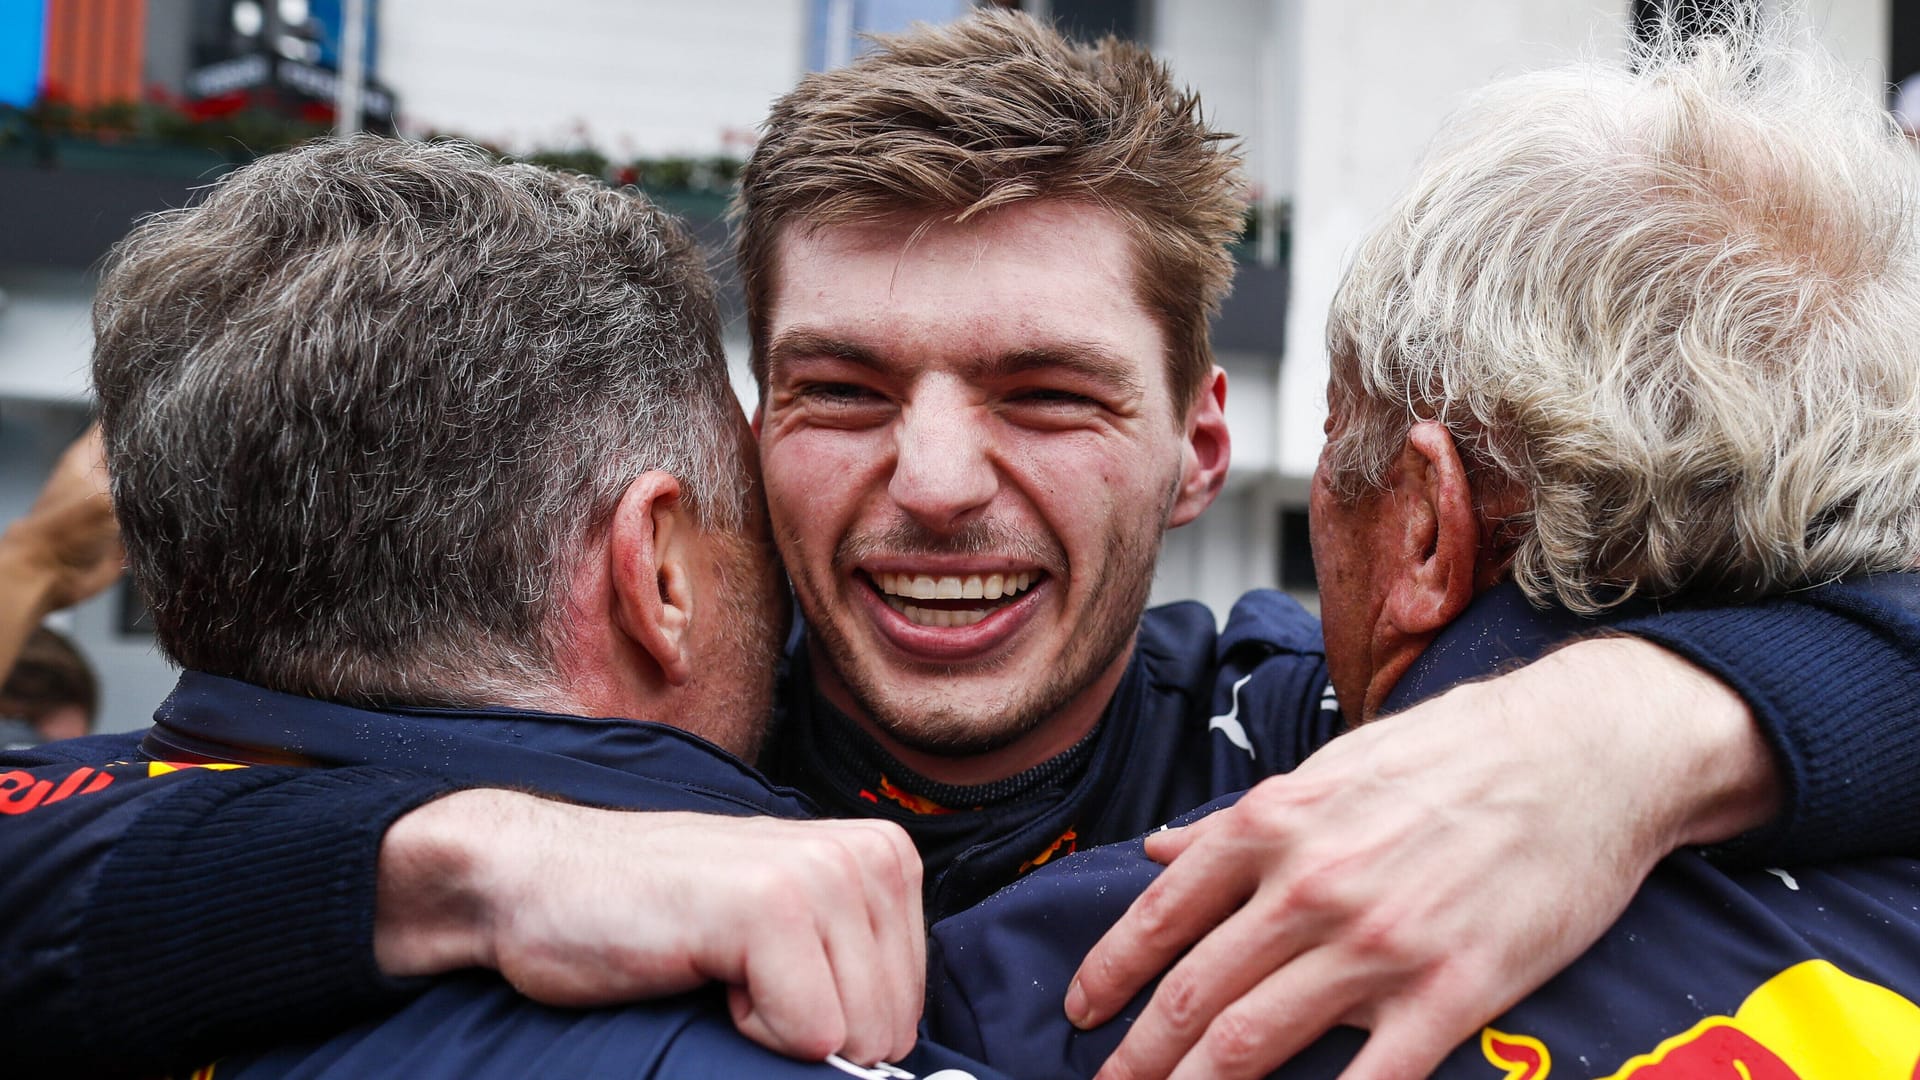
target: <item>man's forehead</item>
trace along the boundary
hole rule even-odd
[[[776,250],[798,245],[821,246],[844,253],[871,249],[898,250],[915,247],[930,234],[969,239],[1003,248],[1040,247],[1040,242],[1065,235],[1078,245],[1093,245],[1089,252],[1118,256],[1102,261],[1118,265],[1124,273],[1131,265],[1131,230],[1126,219],[1111,209],[1091,202],[1066,198],[1029,198],[986,209],[906,206],[860,214],[798,215],[778,225],[773,235]]]
[[[1038,202],[1002,209],[961,223],[925,215],[851,224],[791,223],[780,232],[766,322],[769,365],[822,352],[852,360],[900,360],[907,353],[992,374],[1063,364],[1097,374],[1163,362],[1166,346],[1162,328],[1138,297],[1131,246],[1123,221],[1109,212],[1076,204]]]

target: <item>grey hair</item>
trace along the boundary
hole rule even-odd
[[[1591,613],[1631,596],[1742,595],[1810,585],[1836,576],[1910,566],[1920,544],[1920,166],[1882,107],[1783,25],[1750,21],[1689,42],[1669,36],[1637,51],[1633,65],[1587,64],[1512,78],[1484,90],[1444,131],[1384,223],[1363,241],[1329,314],[1330,403],[1338,423],[1324,463],[1335,493],[1350,499],[1381,486],[1415,419],[1437,419],[1454,433],[1479,489],[1520,495],[1521,510],[1501,530],[1513,544],[1511,574],[1532,598]]]
[[[655,468],[676,475],[696,520],[722,531],[742,528],[750,495],[711,283],[689,233],[642,197],[526,165],[497,164],[472,147],[353,137],[270,155],[222,179],[199,205],[150,218],[117,247],[96,298],[94,370],[116,503],[135,579],[152,609],[160,646],[179,664],[295,693],[354,702],[534,702],[554,686],[566,579],[632,479]]]

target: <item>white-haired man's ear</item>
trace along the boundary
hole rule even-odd
[[[1395,524],[1382,539],[1392,544],[1395,569],[1386,593],[1383,613],[1395,629],[1410,636],[1432,635],[1459,616],[1475,596],[1480,549],[1480,528],[1467,471],[1451,432],[1437,421],[1425,420],[1413,424],[1390,473],[1390,504]]]

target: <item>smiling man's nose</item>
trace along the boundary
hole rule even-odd
[[[888,491],[895,503],[924,526],[942,532],[963,525],[992,500],[1000,483],[990,452],[990,433],[982,410],[954,401],[930,401],[907,408],[897,429],[897,459]]]

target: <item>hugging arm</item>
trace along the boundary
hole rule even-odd
[[[1075,1005],[1083,1022],[1111,1012],[1196,940],[1261,924],[1279,928],[1278,938],[1251,938],[1207,981],[1180,966],[1138,1024],[1141,1040],[1123,1047],[1113,1075],[1152,1075],[1180,1062],[1224,1076],[1255,1075],[1334,1021],[1355,1021],[1375,1032],[1351,1076],[1409,1076],[1570,960],[1609,923],[1653,861],[1677,844],[1747,838],[1740,857],[1764,863],[1803,859],[1825,831],[1844,827],[1855,847],[1894,853],[1920,848],[1914,820],[1920,739],[1920,620],[1912,577],[1883,586],[1838,586],[1738,611],[1671,614],[1659,640],[1585,642],[1504,680],[1472,685],[1338,739],[1299,770],[1258,786],[1237,818],[1153,843],[1171,866],[1081,969]],[[376,963],[376,894],[436,887],[438,858],[396,858],[379,844],[391,823],[448,788],[424,777],[402,798],[388,769],[302,773],[250,769],[188,779],[212,792],[258,773],[261,787],[222,795],[197,812],[141,814],[107,824],[83,851],[59,848],[61,828],[47,811],[0,818],[10,869],[0,888],[12,968],[5,1001],[10,1044],[169,1057],[187,1035],[268,1037],[303,1028],[317,1009],[403,991]],[[456,943],[431,922],[383,926],[446,964],[500,960]],[[245,845],[297,845],[325,875],[264,873]],[[1314,999],[1287,1024],[1247,1020],[1262,1001]],[[340,774],[384,776],[360,805],[325,787]],[[67,986],[77,955],[113,957],[113,975]],[[1860,785],[1842,767],[1795,767],[1850,759],[1889,764]],[[68,928],[52,942],[23,941],[36,911]],[[1183,897],[1226,893],[1231,911],[1209,901],[1185,907]],[[836,1005],[872,992],[835,985]],[[1856,730],[1851,709],[1880,710]],[[469,821],[462,843],[486,843]]]
[[[1148,842],[1147,853],[1169,866],[1089,955],[1065,998],[1066,1014],[1085,1027],[1104,1022],[1155,976],[1167,974],[1107,1066],[1104,1076],[1261,1076],[1336,1023],[1372,1033],[1345,1079],[1424,1076],[1453,1046],[1578,957],[1618,915],[1656,861],[1679,846],[1707,844],[1744,865],[1768,865],[1920,849],[1920,584],[1908,573],[1834,585],[1747,607],[1670,613],[1621,625],[1637,637],[1579,642],[1509,676],[1463,687],[1337,738],[1293,773],[1264,781],[1232,808]]]
[[[190,1064],[262,1029],[295,1033],[336,1025],[407,999],[412,987],[379,972],[371,950],[374,871],[386,825],[450,789],[437,780],[375,767],[308,772],[285,769],[179,770],[70,751],[107,741],[90,739],[7,755],[0,771],[0,923],[5,928],[8,963],[0,985],[0,1037],[12,1062],[28,1072],[109,1075]]]
[[[589,809],[504,790],[472,789],[392,768],[179,770],[138,762],[114,764],[61,755],[106,740],[81,740],[15,755],[0,770],[0,913],[10,964],[0,987],[0,1033],[16,1063],[95,1074],[187,1066],[236,1048],[324,1030],[397,1006],[426,984],[419,977],[474,967],[496,968],[527,995],[550,1004],[580,1006],[661,996],[713,981],[727,984],[736,1027],[762,1045],[802,1058],[896,1059],[913,1047],[925,979],[918,857],[902,832],[879,822],[813,822]]]

